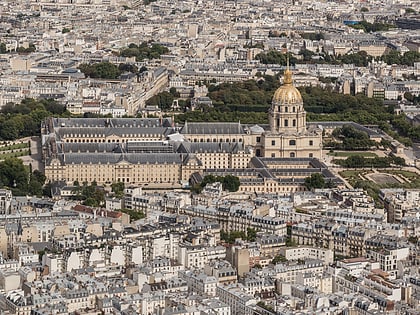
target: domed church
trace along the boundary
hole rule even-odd
[[[308,128],[306,122],[306,113],[304,109],[302,97],[298,89],[293,85],[292,73],[288,67],[284,74],[284,81],[282,86],[278,88],[274,94],[271,107],[269,110],[269,123],[270,129],[261,134],[261,137],[256,139],[256,155],[264,157],[297,158],[305,158],[312,157],[321,159],[322,155],[322,130],[314,126]]]

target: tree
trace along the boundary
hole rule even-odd
[[[237,192],[240,186],[240,182],[238,177],[231,175],[227,175],[223,177],[222,182],[223,188],[224,190],[228,190],[230,192]]]
[[[119,71],[122,72],[138,73],[138,69],[136,65],[128,63],[121,63],[118,67]]]
[[[324,188],[325,186],[325,181],[323,176],[319,173],[313,173],[315,174],[311,174],[311,176],[305,178],[305,187],[309,190],[319,188]]]
[[[299,53],[299,55],[302,55],[304,61],[312,61],[312,56],[315,54],[311,51],[306,49],[301,49]]]
[[[26,195],[28,188],[29,172],[28,168],[24,166],[22,160],[15,158],[7,158],[2,162],[0,162],[0,186],[5,186],[10,189],[11,189],[14,195]]]
[[[146,101],[146,105],[157,105],[160,109],[165,110],[167,110],[171,108],[174,98],[174,96],[170,93],[166,91],[164,91],[150,98]]]
[[[171,87],[169,91],[170,94],[174,97],[180,97],[180,94],[175,87]]]
[[[261,63],[266,64],[277,64],[285,66],[287,63],[287,55],[288,55],[290,64],[293,65],[296,63],[297,59],[290,54],[285,54],[273,49],[266,52],[268,53],[262,52],[260,53],[255,56],[255,60],[260,60]]]
[[[116,183],[112,183],[111,188],[112,188],[112,192],[114,192],[115,196],[118,198],[122,198],[124,195],[124,190],[125,186],[123,182],[114,182]]]
[[[247,233],[246,231],[247,236],[247,240],[251,242],[254,242],[256,240],[257,232],[255,229],[251,228],[247,228]]]
[[[130,222],[136,221],[142,219],[146,217],[146,215],[141,211],[129,209],[127,209],[123,208],[125,209],[120,209],[120,211],[129,215],[130,217]]]
[[[117,79],[120,75],[121,73],[117,66],[109,62],[98,62],[100,63],[88,64],[84,63],[79,66],[78,68],[82,72],[88,77],[94,78],[111,79]]]
[[[272,259],[271,263],[274,264],[276,264],[285,262],[289,261],[283,256],[281,255],[277,255]]]
[[[0,43],[0,54],[3,54],[7,52],[7,49],[5,43],[1,42],[3,43]]]

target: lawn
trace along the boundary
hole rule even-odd
[[[378,155],[372,152],[358,151],[339,151],[337,152],[329,152],[328,155],[338,157],[343,157],[358,156],[362,156],[368,158],[374,158]]]
[[[23,151],[9,152],[1,154],[0,152],[0,160],[5,160],[3,159],[15,157],[25,156],[29,155],[29,150],[21,150]]]
[[[389,182],[384,181],[380,181],[375,183],[367,180],[362,180],[359,176],[359,174],[367,174],[373,171],[361,170],[346,170],[338,173],[345,179],[353,186],[359,186],[363,181],[372,183],[376,185],[380,188],[405,188],[407,189],[420,188],[420,176],[413,172],[401,170],[380,170],[379,176],[380,173],[387,174],[400,175],[405,178],[411,182],[399,183],[388,181]]]
[[[361,177],[360,179],[359,174],[367,174],[373,172],[369,170],[347,170],[339,172],[339,175],[346,179],[352,186],[354,186],[356,182],[361,180]]]
[[[10,145],[6,145],[0,146],[0,151],[4,151],[20,149],[27,148],[29,147],[29,145],[26,141],[25,143],[18,143]]]

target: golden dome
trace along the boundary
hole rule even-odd
[[[301,95],[298,89],[293,86],[292,76],[292,72],[288,69],[287,69],[284,74],[284,84],[275,91],[272,101],[273,103],[277,103],[280,105],[289,105],[301,103],[303,102]]]

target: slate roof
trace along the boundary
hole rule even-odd
[[[246,134],[243,127],[240,123],[232,122],[210,122],[212,123],[204,122],[187,122],[187,120],[179,133],[186,134],[212,134],[217,135],[215,134],[230,135],[241,135]]]
[[[96,128],[103,127],[119,128],[126,127],[134,128],[139,127],[171,127],[172,123],[171,118],[162,118],[162,125],[160,118],[54,118],[52,119],[54,128],[71,127],[69,128],[90,127]]]
[[[64,162],[67,164],[90,164],[88,163],[97,164],[105,164],[109,163],[112,164],[124,162],[131,164],[182,164],[186,156],[182,154],[174,153],[162,153],[158,154],[140,153],[128,153],[124,154],[110,153],[97,154],[83,153],[67,153],[64,158]]]
[[[243,150],[243,143],[228,143],[224,142],[220,143],[211,142],[197,143],[183,142],[178,148],[177,152],[184,153],[236,153],[241,150]]]
[[[143,135],[165,135],[168,131],[168,127],[163,127],[158,126],[154,127],[122,127],[118,128],[98,127],[61,127],[56,130],[56,134],[61,138],[70,137],[71,135],[75,136],[83,137],[83,135],[88,138],[93,137],[108,137],[114,135],[120,137],[130,135],[132,135],[139,138]]]

